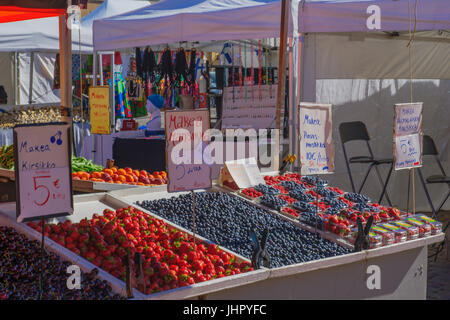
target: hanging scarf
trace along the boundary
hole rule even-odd
[[[136,47],[135,49],[136,63],[137,75],[142,78],[143,76],[143,67],[141,51],[139,47]]]

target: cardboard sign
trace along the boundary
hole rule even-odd
[[[305,175],[318,174],[326,174],[333,173],[334,169],[334,143],[332,137],[332,105],[328,104],[300,103],[299,114],[299,129],[300,151],[301,174]]]
[[[202,189],[211,187],[211,170],[209,166],[205,164],[201,156],[203,150],[203,135],[209,128],[209,117],[208,110],[191,110],[187,111],[166,111],[164,116],[165,120],[166,146],[166,160],[168,176],[168,192],[175,192]],[[202,151],[198,151],[200,147]]]
[[[73,213],[72,181],[71,172],[71,143],[70,126],[66,124],[41,124],[43,125],[18,126],[14,128],[15,165],[17,221],[21,222],[43,218],[65,216]]]
[[[99,86],[95,87],[89,87],[89,102],[90,112],[91,134],[104,134],[109,135],[111,131],[110,120],[110,91],[108,86]]]
[[[394,150],[395,170],[408,169],[422,166],[422,117],[423,103],[407,103],[405,104],[395,104],[394,109],[395,113],[394,122]]]
[[[276,86],[266,85],[261,85],[261,93],[258,86],[234,87],[234,97],[232,87],[228,87],[224,88],[223,99],[222,128],[252,128],[257,129],[276,128]]]
[[[223,178],[222,185],[225,180],[234,181],[239,188],[239,189],[243,189],[251,187],[262,183],[263,184],[265,183],[263,178],[259,169],[255,158],[249,158],[245,159],[230,161],[225,162],[223,173]]]

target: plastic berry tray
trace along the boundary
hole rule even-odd
[[[393,221],[392,224],[401,228],[407,231],[408,240],[414,240],[418,238],[419,238],[419,228],[408,223],[404,221]]]
[[[431,218],[423,214],[418,214],[414,216],[416,219],[422,221],[431,226],[431,234],[434,235],[440,233],[442,230],[442,223]]]
[[[403,229],[398,226],[394,225],[390,223],[383,223],[379,225],[377,225],[392,232],[395,234],[395,242],[397,243],[404,242],[408,240],[408,236],[407,231]]]
[[[419,237],[421,238],[431,236],[431,226],[423,221],[422,221],[414,216],[412,216],[404,219],[404,221],[418,228],[419,230]]]
[[[383,227],[384,226],[372,226],[371,230],[376,234],[380,235],[382,237],[383,241],[383,245],[388,245],[392,244],[396,242],[404,242],[402,241],[395,241],[398,239],[396,234],[392,231]],[[405,236],[404,241],[406,241],[406,233],[405,231]]]

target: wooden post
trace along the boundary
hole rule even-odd
[[[71,75],[72,67],[71,69],[72,63],[71,55],[72,51],[71,33],[67,26],[67,20],[65,15],[61,15],[59,18],[59,26],[60,64],[60,81],[61,103],[61,108],[67,108],[72,114],[72,73]],[[72,124],[72,119],[70,114],[68,121]]]
[[[281,131],[281,111],[283,107],[285,85],[285,57],[287,42],[288,17],[289,9],[289,0],[282,0],[280,31],[279,59],[278,68],[278,76],[277,99],[276,122],[276,128]],[[278,156],[276,158],[280,164],[280,156],[278,151]],[[278,136],[281,137],[281,134]],[[278,168],[278,165],[275,166]]]

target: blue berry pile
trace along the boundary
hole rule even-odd
[[[326,204],[331,206],[331,208],[336,208],[334,209],[340,210],[346,207],[346,204],[338,199],[325,197],[320,200]]]
[[[353,202],[358,203],[366,203],[372,200],[366,196],[361,194],[350,192],[344,195],[345,198]]]
[[[313,212],[302,212],[299,217],[299,221],[303,222],[304,223],[313,227],[315,227],[317,221],[317,229],[322,230],[323,230],[323,228],[325,220],[321,217],[317,215]]]
[[[302,190],[292,190],[290,191],[289,192],[289,196],[297,200],[305,202],[311,202],[315,200],[315,197],[309,194],[304,193]]]
[[[316,206],[312,204],[310,204],[306,202],[300,201],[296,201],[298,202],[293,203],[293,207],[298,210],[304,212],[315,212],[316,210]]]
[[[252,245],[250,235],[250,230],[254,229],[259,238],[267,226],[270,231],[267,243],[267,251],[271,259],[270,268],[278,267],[320,259],[349,253],[351,251],[328,240],[318,237],[312,233],[302,229],[272,213],[257,207],[246,201],[222,192],[200,192],[195,194],[195,206],[196,232],[200,235],[215,243],[250,259],[252,252]],[[170,221],[192,231],[193,224],[192,207],[192,194],[185,194],[173,198],[138,202],[138,205],[153,212]]]
[[[381,211],[377,208],[369,205],[365,203],[355,203],[355,205],[351,208],[354,210],[356,210],[362,212],[377,212]]]
[[[331,198],[335,198],[341,195],[338,193],[327,188],[322,186],[320,186],[314,189],[314,191],[320,195],[324,197]]]
[[[277,210],[281,210],[281,208],[287,206],[288,204],[288,202],[283,199],[273,195],[264,195],[264,196],[260,198],[260,203],[270,208]]]
[[[309,184],[317,186],[322,186],[328,184],[328,181],[323,179],[319,177],[313,176],[302,176],[302,181],[303,181]]]
[[[265,195],[273,195],[280,194],[280,190],[277,189],[267,185],[263,184],[259,184],[254,187],[257,191],[258,191],[264,194]]]
[[[307,188],[302,184],[300,184],[294,181],[283,181],[279,184],[284,187],[290,190],[304,190]]]

